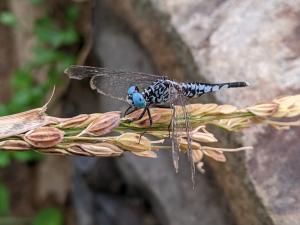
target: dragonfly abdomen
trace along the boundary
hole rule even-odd
[[[245,82],[234,82],[228,83],[212,84],[204,83],[192,82],[190,83],[182,83],[182,88],[184,95],[190,98],[197,97],[198,97],[206,93],[214,92],[225,89],[230,88],[235,88],[248,86],[249,85]]]
[[[199,97],[204,94],[221,90],[229,88],[235,88],[248,86],[247,82],[234,82],[226,83],[212,84],[195,82],[185,83],[178,83],[174,81],[166,80],[157,80],[151,85],[142,92],[142,94],[148,104],[159,104],[167,102],[170,100],[169,97],[170,92],[169,88],[172,87],[179,91],[181,90],[183,95],[189,98]]]

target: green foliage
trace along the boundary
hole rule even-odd
[[[32,151],[33,152],[17,152],[12,155],[12,157],[19,161],[24,162],[32,161],[36,161],[42,159],[43,157],[42,155],[36,152]]]
[[[9,198],[10,200],[9,193],[9,192],[7,188],[1,183],[0,184],[0,216],[8,215],[10,210],[10,203]]]
[[[76,31],[73,26],[68,25],[70,26],[64,28],[60,28],[55,24],[53,22],[49,17],[45,17],[36,21],[35,32],[38,39],[41,43],[46,44],[55,49],[65,45],[70,45],[74,44],[79,40],[78,35]]]
[[[37,42],[33,49],[33,56],[31,60],[23,65],[14,72],[11,77],[11,85],[13,92],[10,101],[4,104],[0,102],[0,116],[11,114],[27,110],[36,107],[40,107],[45,101],[45,95],[55,85],[59,85],[60,77],[66,67],[75,63],[75,55],[66,52],[65,50],[79,42],[79,36],[75,28],[75,24],[79,15],[79,8],[75,5],[70,4],[65,10],[66,20],[64,26],[58,25],[47,12],[34,23],[34,31]],[[40,211],[33,219],[32,225],[63,225],[63,215],[58,208],[47,208]],[[0,151],[0,167],[5,167],[9,165],[13,159],[24,162],[40,160],[43,156],[35,152],[14,152]],[[2,216],[9,216],[10,210],[10,197],[8,189],[0,182],[0,222]],[[18,29],[17,19],[14,14],[8,11],[2,11],[0,14],[0,24],[16,29]],[[34,75],[43,73],[43,83],[38,85]],[[36,5],[45,3],[45,0],[29,0],[31,3]],[[7,217],[12,221],[19,218]]]
[[[66,12],[67,19],[70,24],[70,25],[74,24],[79,16],[79,9],[76,5],[72,5],[69,7],[68,8]]]
[[[12,13],[8,11],[4,11],[0,12],[0,23],[9,27],[15,27],[17,24],[17,20],[13,13]]]
[[[0,167],[5,167],[9,165],[11,161],[10,157],[10,153],[8,152],[2,151],[4,152],[0,152]]]
[[[32,4],[37,5],[44,3],[44,0],[30,0]]]
[[[34,30],[37,42],[33,49],[33,56],[31,60],[16,70],[11,79],[11,84],[13,91],[10,101],[4,104],[0,102],[0,116],[16,113],[36,107],[40,107],[45,101],[45,94],[56,85],[59,85],[59,79],[65,68],[75,63],[75,55],[66,52],[67,47],[72,46],[79,42],[79,36],[75,28],[75,23],[79,15],[79,8],[75,5],[71,4],[65,9],[66,19],[66,24],[63,26],[57,24],[49,14],[49,12],[45,12],[45,14],[35,21]],[[31,161],[38,160],[42,157],[33,152],[19,153],[8,153],[0,150],[0,167],[8,166],[12,158],[22,161]],[[0,12],[0,23],[4,24],[11,27],[16,27],[17,21],[14,15],[10,12]],[[41,73],[43,74],[42,84],[37,85],[37,82],[34,75]],[[42,4],[45,0],[30,0],[32,4]]]
[[[32,225],[62,225],[63,223],[63,215],[60,211],[59,209],[55,208],[44,208],[46,209],[42,209],[35,217],[33,221]]]
[[[28,162],[37,161],[43,158],[43,156],[42,155],[38,153],[33,151],[29,152],[14,152],[0,151],[0,168],[6,167],[6,166],[10,165],[11,161],[11,159],[15,159],[22,162]]]

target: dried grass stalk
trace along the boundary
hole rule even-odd
[[[137,121],[129,122],[139,117],[141,110],[136,111],[125,118],[121,118],[121,112],[114,112],[87,114],[83,114],[70,118],[58,118],[45,115],[46,105],[44,107],[13,115],[0,117],[0,146],[1,150],[22,151],[34,150],[42,153],[55,154],[81,155],[85,156],[104,157],[120,156],[126,151],[141,157],[146,157],[153,158],[157,157],[156,151],[170,148],[162,145],[164,139],[169,138],[169,132],[168,128],[173,113],[171,109],[161,108],[151,108],[151,112],[153,121],[153,126],[149,129],[149,119],[146,115],[141,119]],[[214,135],[206,130],[206,125],[211,124],[232,131],[239,131],[243,129],[259,123],[269,124],[278,129],[286,129],[292,126],[300,126],[300,120],[285,122],[278,119],[293,118],[300,115],[300,95],[295,95],[275,99],[271,102],[247,107],[243,109],[239,109],[234,106],[228,105],[206,104],[194,104],[185,106],[190,116],[192,146],[193,152],[192,158],[198,169],[203,172],[203,158],[206,156],[220,162],[226,162],[225,152],[233,152],[251,149],[251,147],[244,147],[231,149],[211,147],[206,145],[218,141]],[[182,152],[186,152],[188,147],[187,134],[183,131],[179,131],[179,141]],[[185,124],[184,118],[180,107],[176,107],[179,117],[179,123]],[[155,138],[159,138],[159,140],[151,140],[147,136],[143,136],[144,132]],[[114,132],[120,133],[110,136],[104,136]]]

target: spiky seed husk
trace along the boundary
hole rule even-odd
[[[222,151],[214,150],[203,150],[203,153],[208,156],[212,158],[217,161],[222,162],[226,162],[226,158]]]
[[[84,114],[79,114],[81,115],[77,115],[77,116],[66,119],[62,122],[58,124],[58,127],[61,128],[78,128],[82,127],[82,125],[88,118],[92,117],[92,115]]]
[[[0,142],[0,149],[10,150],[14,151],[18,151],[19,149],[19,151],[28,150],[32,149],[32,146],[26,142],[22,140],[8,140]]]
[[[116,144],[123,149],[134,152],[141,152],[148,151],[152,150],[151,141],[147,138],[138,134],[134,133],[125,133],[116,138]]]
[[[37,148],[48,148],[53,147],[63,141],[64,133],[64,132],[56,128],[52,127],[41,127],[34,130],[28,132],[24,135],[23,139],[28,143],[33,146]]]
[[[200,150],[194,150],[193,152],[192,150],[192,155],[193,161],[194,163],[198,163],[198,162],[202,161],[204,155],[202,151]]]
[[[120,112],[110,112],[99,115],[99,117],[92,122],[90,124],[86,129],[81,132],[78,136],[86,135],[97,136],[102,136],[111,132],[112,132],[113,129],[119,126],[120,120]]]
[[[180,149],[184,151],[187,151],[188,149],[188,140],[185,138],[180,138],[180,142],[179,140],[180,145]],[[194,151],[201,151],[201,144],[197,142],[193,141],[191,143],[191,149]]]
[[[260,104],[249,107],[248,107],[245,109],[257,116],[262,117],[268,117],[273,115],[278,109],[278,104],[276,103],[268,103],[264,104]]]
[[[116,156],[120,156],[123,152],[124,151],[115,145],[108,143],[100,143],[90,144],[84,143],[82,144],[73,144],[67,147],[67,150],[73,152],[73,153],[77,152],[79,154],[90,156],[98,156],[105,157]]]
[[[153,151],[143,151],[139,152],[135,151],[132,151],[132,153],[138,156],[142,157],[153,158],[157,158],[157,154]]]

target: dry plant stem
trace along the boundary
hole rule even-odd
[[[171,148],[162,144],[164,140],[170,136],[168,128],[172,115],[172,109],[150,108],[153,121],[153,126],[149,128],[149,120],[147,116],[136,121],[141,112],[137,110],[125,118],[120,118],[121,112],[114,112],[87,114],[83,114],[70,118],[58,118],[45,115],[46,106],[10,116],[0,117],[0,150],[23,151],[34,150],[42,153],[53,154],[79,155],[97,157],[105,157],[120,156],[126,151],[141,157],[148,157],[153,158],[157,157],[156,151]],[[229,131],[238,131],[256,124],[266,124],[278,129],[286,129],[292,126],[300,126],[300,120],[286,122],[279,119],[292,118],[300,115],[300,94],[276,99],[268,103],[255,105],[242,109],[229,105],[205,104],[194,104],[186,106],[191,126],[190,132],[193,161],[198,169],[203,172],[203,157],[208,157],[220,162],[226,162],[225,153],[249,150],[252,147],[243,147],[230,149],[207,146],[218,141],[215,136],[206,129],[207,125],[211,124],[225,129]],[[181,151],[186,153],[188,148],[188,139],[185,130],[178,130],[178,141]],[[181,107],[176,107],[179,118],[179,124],[185,124]],[[145,131],[147,136],[140,136]],[[151,141],[148,136],[152,136]]]

